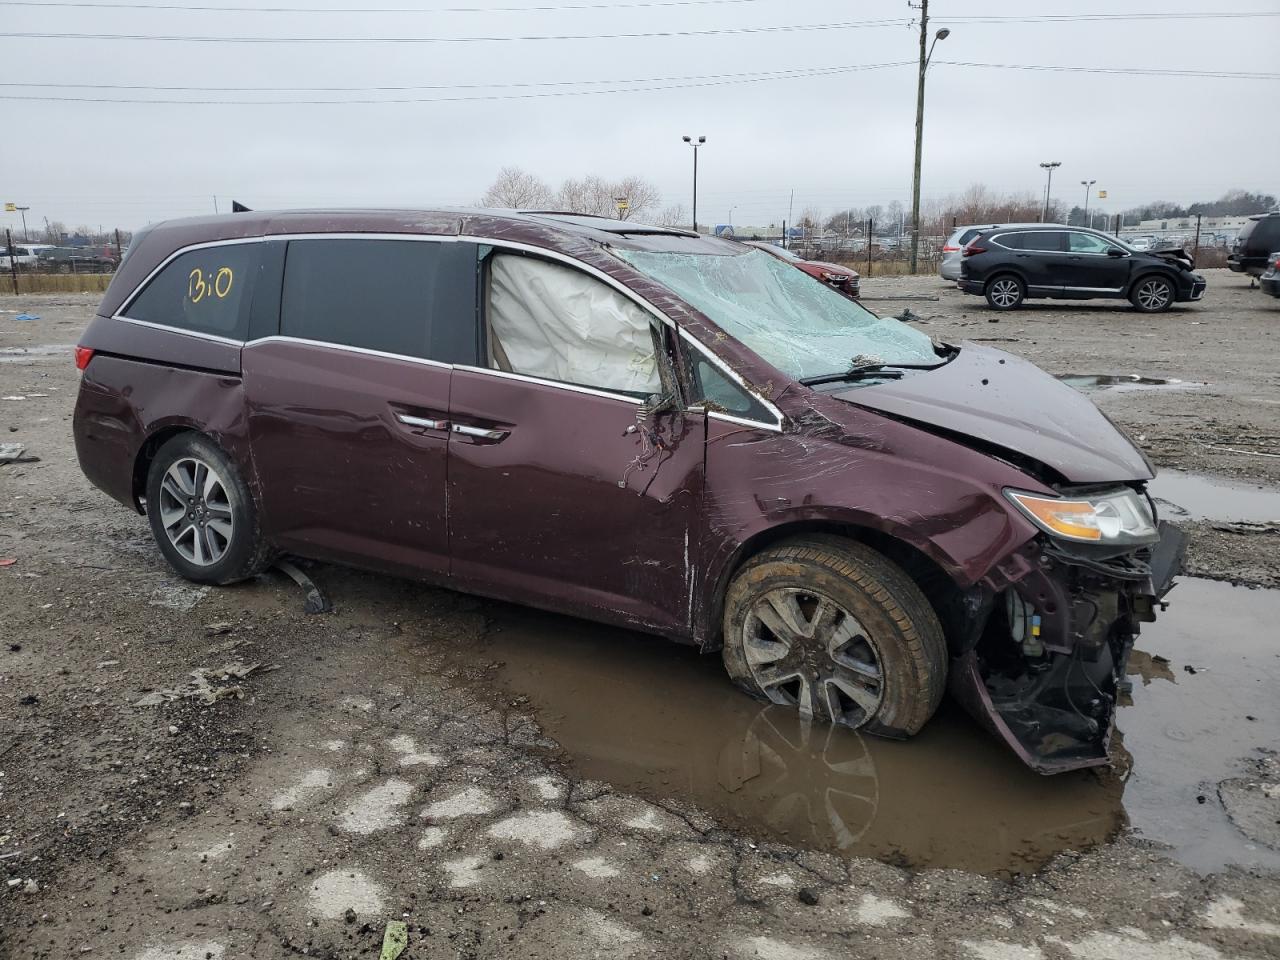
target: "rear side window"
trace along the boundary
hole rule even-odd
[[[962,232],[959,237],[957,243],[962,246],[965,245],[981,233],[981,229],[970,229]]]
[[[1065,250],[1065,233],[1060,231],[1030,231],[1020,234],[1021,244],[1019,249],[1054,252]]]
[[[253,289],[256,280],[259,243],[237,243],[218,245],[187,251],[169,262],[121,312],[124,317],[196,332],[241,340],[245,340]]]
[[[445,362],[467,361],[474,356],[475,328],[474,292],[475,280],[475,253],[464,245],[411,240],[310,239],[290,241],[286,255],[281,304],[280,333],[285,336]],[[442,344],[442,340],[457,340],[453,333],[461,333],[461,356],[455,344]]]
[[[1008,249],[1023,249],[1025,242],[1026,234],[1007,233],[993,236],[992,240],[996,243]]]

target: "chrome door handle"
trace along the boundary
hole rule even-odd
[[[405,425],[435,430],[443,430],[448,428],[449,424],[447,420],[438,420],[413,416],[408,414],[400,413],[396,415],[399,422]]]
[[[509,433],[509,431],[500,429],[492,429],[469,426],[458,424],[453,424],[450,428],[452,432],[466,436],[497,441],[504,439]]]

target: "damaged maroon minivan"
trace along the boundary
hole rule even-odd
[[[749,693],[834,723],[901,738],[916,733],[934,713],[946,685],[1033,768],[1046,773],[1105,763],[1116,704],[1138,623],[1151,620],[1181,561],[1181,535],[1159,522],[1145,488],[1153,466],[1089,400],[1021,359],[980,345],[945,345],[900,322],[882,318],[764,252],[726,240],[580,215],[477,210],[250,213],[163,223],[138,234],[76,352],[83,375],[73,423],[80,464],[93,484],[147,516],[160,551],[184,578],[221,585],[256,575],[282,552],[390,573],[639,629],[722,652],[730,678]]]

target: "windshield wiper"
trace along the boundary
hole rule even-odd
[[[960,352],[954,348],[941,363],[929,364],[896,363],[880,362],[855,364],[844,372],[820,375],[799,379],[800,384],[811,386],[837,382],[850,382],[869,379],[902,379],[904,370],[934,370],[946,365]]]

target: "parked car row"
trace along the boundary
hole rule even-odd
[[[958,274],[957,285],[963,292],[984,297],[994,310],[1011,310],[1034,298],[1068,299],[1125,298],[1140,312],[1160,312],[1175,303],[1202,299],[1207,285],[1202,275],[1195,272],[1193,259],[1181,248],[1143,252],[1111,235],[1082,227],[1040,223],[961,228],[952,238],[957,241],[968,235],[958,255],[958,266],[944,262],[943,276]]]
[[[22,271],[39,271],[59,273],[109,273],[115,270],[118,260],[114,247],[107,245],[87,247],[83,246],[58,246],[50,244],[15,243],[13,251],[13,266]],[[7,269],[10,265],[8,249],[0,245],[0,265]]]

